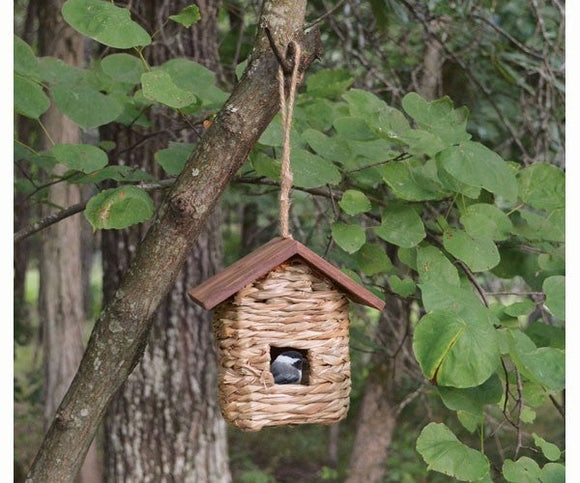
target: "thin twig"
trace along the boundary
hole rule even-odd
[[[502,410],[505,418],[513,427],[517,429],[517,425],[512,421],[508,414],[507,407],[510,393],[509,388],[509,376],[507,368],[504,360],[500,357],[501,364],[504,372],[505,378],[505,383],[504,402]]]
[[[512,125],[505,116],[489,90],[468,68],[465,64],[447,45],[436,32],[434,32],[429,23],[420,15],[416,11],[413,5],[407,0],[401,0],[401,2],[422,25],[425,32],[438,42],[442,47],[445,53],[461,68],[472,83],[483,93],[498,116],[499,119],[509,132],[513,140],[517,145],[526,159],[529,157],[526,149]]]
[[[402,401],[398,404],[395,413],[395,418],[397,418],[404,409],[415,399],[425,391],[425,387],[422,383],[417,389],[410,394]]]
[[[487,308],[489,308],[489,303],[487,299],[485,291],[483,289],[477,281],[475,277],[471,271],[463,261],[457,259],[454,263],[458,265],[470,281],[479,294],[482,301]]]
[[[350,174],[362,171],[368,169],[386,164],[392,162],[399,161],[403,161],[412,157],[412,155],[405,152],[400,154],[393,158],[373,163],[360,167],[345,171],[343,172],[346,174]]]
[[[344,4],[346,0],[340,0],[335,6],[328,10],[322,15],[310,23],[305,26],[304,29],[306,31],[317,25],[323,21],[325,19],[331,15],[337,10]]]
[[[514,453],[514,461],[517,460],[519,452],[522,446],[521,414],[524,406],[523,386],[520,373],[517,368],[514,368],[516,379],[517,391],[518,395],[517,406],[517,442],[516,447]]]
[[[526,54],[532,57],[542,60],[543,56],[533,51],[520,42],[510,34],[503,29],[486,18],[477,14],[473,14],[472,18],[482,21],[492,28],[501,35],[508,39],[512,43],[520,50]]]
[[[554,406],[563,418],[565,419],[565,412],[564,408],[561,404],[557,402],[553,395],[550,394],[549,397]]]

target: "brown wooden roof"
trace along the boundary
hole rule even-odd
[[[354,281],[345,274],[318,255],[294,239],[277,237],[260,248],[249,254],[198,286],[189,291],[189,296],[197,303],[209,311],[247,285],[259,278],[264,276],[280,264],[295,256],[302,258],[306,263],[330,279],[336,286],[341,288],[352,301],[381,310],[384,308],[385,302]]]

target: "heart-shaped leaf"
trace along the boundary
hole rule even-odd
[[[442,473],[462,481],[477,481],[489,475],[490,467],[489,461],[484,454],[461,443],[449,428],[444,423],[429,423],[421,432],[417,440],[416,448],[428,465],[428,469]]]
[[[149,34],[138,24],[131,19],[129,10],[115,6],[112,2],[97,0],[67,0],[62,7],[62,13],[66,22],[82,34],[108,46],[123,49],[148,45],[152,42]]]
[[[152,200],[148,194],[143,190],[134,186],[124,186],[122,187],[105,190],[90,199],[85,210],[85,216],[92,226],[94,230],[101,229],[121,229],[147,220],[154,214],[154,205]]]

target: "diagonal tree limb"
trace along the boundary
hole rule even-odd
[[[292,40],[300,42],[304,53],[301,69],[305,70],[321,51],[318,32],[303,36],[306,0],[271,0],[264,2],[258,35],[244,75],[199,144],[161,207],[158,219],[153,223],[115,295],[96,323],[77,373],[61,404],[27,476],[27,482],[73,481],[112,397],[128,376],[140,359],[150,331],[150,319],[161,300],[171,288],[188,251],[227,185],[246,159],[249,152],[278,109],[278,101],[276,76],[278,64],[262,27],[268,24],[278,45],[287,45]]]

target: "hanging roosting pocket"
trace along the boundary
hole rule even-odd
[[[265,426],[311,423],[330,424],[344,419],[348,410],[351,383],[349,349],[349,299],[382,310],[385,303],[325,260],[292,238],[289,231],[289,196],[292,185],[292,173],[290,167],[290,128],[300,55],[300,47],[293,42],[295,55],[290,88],[288,106],[285,101],[285,79],[281,68],[279,74],[281,111],[284,133],[280,202],[280,230],[283,237],[275,239],[189,292],[192,299],[208,310],[214,310],[213,324],[218,356],[218,398],[222,414],[227,422],[243,430],[258,430]]]

